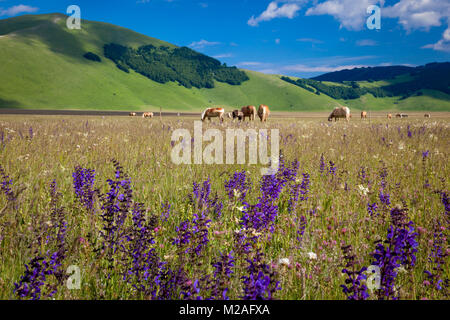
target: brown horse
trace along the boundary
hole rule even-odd
[[[146,112],[144,113],[143,113],[142,117],[145,118],[153,118],[154,116],[153,112]]]
[[[234,119],[232,120],[239,119],[237,120],[242,121],[244,116],[242,112],[238,110],[232,110],[234,111],[229,114],[231,114],[230,118]]]
[[[361,113],[361,119],[367,119],[367,112],[363,111]]]
[[[255,120],[256,114],[256,110],[255,106],[251,106],[251,105],[249,106],[245,106],[241,108],[241,112],[243,113],[243,119],[245,122],[245,118],[248,117],[249,117],[249,121],[254,120]]]
[[[260,105],[258,111],[258,115],[261,121],[262,122],[266,122],[270,114],[270,111],[268,106],[264,105]]]
[[[392,114],[388,114],[387,117],[388,119],[392,119]]]
[[[130,111],[129,116],[134,116],[132,117],[136,116],[136,112],[131,112]]]
[[[210,122],[212,117],[219,117],[220,121],[223,122],[224,118],[224,114],[225,110],[222,108],[207,108],[202,114],[201,116],[201,120],[204,121],[207,117]]]

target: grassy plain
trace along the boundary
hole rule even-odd
[[[261,196],[259,165],[174,165],[170,158],[172,132],[178,128],[188,129],[193,135],[193,119],[172,117],[149,119],[122,117],[0,116],[0,165],[12,183],[11,187],[16,199],[10,202],[4,191],[0,195],[0,299],[16,299],[13,283],[19,283],[33,256],[55,250],[55,246],[42,240],[51,232],[46,225],[51,227],[50,184],[54,178],[61,196],[59,203],[64,209],[67,231],[64,242],[67,251],[60,268],[65,271],[72,264],[81,269],[81,290],[70,290],[50,275],[45,282],[56,285],[55,299],[143,299],[151,296],[135,290],[133,284],[122,280],[122,275],[130,265],[119,249],[111,270],[103,253],[101,232],[104,228],[102,200],[95,196],[93,213],[84,207],[74,193],[72,172],[77,165],[96,170],[95,185],[100,195],[110,191],[107,179],[114,179],[115,170],[111,160],[116,158],[130,179],[133,192],[131,203],[142,203],[147,217],[154,216],[156,221],[152,232],[155,243],[151,245],[159,259],[175,270],[182,266],[188,280],[183,290],[191,290],[195,296],[210,297],[212,293],[200,285],[198,294],[191,286],[205,274],[213,278],[214,265],[221,253],[233,251],[235,261],[230,278],[225,277],[230,299],[239,299],[243,294],[244,285],[241,277],[249,274],[247,259],[254,259],[255,250],[247,255],[237,252],[235,232],[241,230],[244,204],[228,195],[224,185],[234,172],[244,170],[251,183],[246,199],[249,204],[256,204]],[[418,113],[407,119],[387,121],[382,113],[368,121],[354,119],[348,124],[343,121],[328,123],[324,112],[300,117],[272,117],[267,124],[255,123],[204,123],[203,129],[216,128],[224,132],[225,128],[278,128],[280,132],[280,148],[286,165],[297,159],[299,166],[296,179],[286,183],[274,205],[277,209],[272,232],[262,229],[252,250],[261,249],[264,262],[274,273],[270,281],[279,281],[280,289],[273,294],[275,299],[346,299],[340,285],[345,283],[342,245],[351,243],[357,267],[369,266],[374,260],[375,240],[385,240],[392,221],[389,213],[396,205],[407,209],[407,220],[414,223],[418,246],[416,265],[399,267],[394,286],[402,299],[449,299],[445,291],[426,284],[425,270],[433,271],[434,262],[429,260],[437,233],[441,232],[448,237],[448,214],[443,204],[442,193],[448,194],[450,127],[449,113],[433,114],[431,120]],[[223,207],[220,217],[208,210],[206,215],[211,221],[207,230],[208,243],[198,257],[185,256],[172,241],[177,235],[176,227],[188,219],[192,222],[199,209],[190,200],[194,182],[201,184],[209,178],[211,183],[211,199],[216,195]],[[299,202],[292,212],[287,209],[293,185],[303,181],[302,173],[309,174],[308,199]],[[379,197],[383,179],[385,184],[383,192],[390,194],[390,205],[383,205]],[[449,279],[448,257],[444,257],[444,264],[439,276]],[[163,218],[162,202],[172,205],[168,219]],[[368,214],[368,203],[378,203],[377,214]],[[304,235],[299,238],[301,216],[307,220]],[[124,226],[133,226],[130,208]],[[448,242],[444,241],[442,251],[448,253]],[[369,299],[377,299],[375,292],[369,292]],[[44,286],[42,290],[43,298],[50,290]],[[320,166],[322,154],[325,167],[322,173]],[[180,298],[179,289],[170,297]],[[284,258],[289,259],[287,264],[279,262]],[[329,171],[335,166],[335,174]]]

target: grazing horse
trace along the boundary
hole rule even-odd
[[[398,113],[400,114],[396,114],[396,117],[399,118],[406,118],[409,116],[406,114],[400,113],[402,114]]]
[[[154,116],[155,115],[151,112],[147,112],[143,113],[142,117],[145,118],[153,118]]]
[[[362,111],[361,114],[361,119],[367,119],[367,112],[366,111]]]
[[[243,119],[245,122],[245,118],[248,117],[249,117],[249,121],[254,120],[255,120],[256,113],[256,109],[255,106],[245,106],[241,108],[241,112],[243,113]]]
[[[230,118],[234,119],[232,120],[238,119],[240,121],[242,121],[244,116],[244,115],[241,111],[237,110],[232,110],[234,111],[230,113]]]
[[[134,116],[132,117],[136,116],[136,112],[131,112],[130,111],[129,116]]]
[[[392,114],[387,114],[387,118],[390,119],[392,119]]]
[[[425,114],[424,117],[427,118],[431,118],[431,115],[429,114]]]
[[[262,122],[266,122],[270,114],[270,111],[268,106],[264,105],[260,105],[258,111],[258,115],[261,121]]]
[[[222,108],[208,108],[202,113],[201,118],[201,120],[204,121],[207,117],[210,122],[212,117],[219,117],[219,118],[222,123],[224,119],[223,117],[225,110]]]
[[[349,107],[336,107],[333,111],[328,118],[328,121],[332,121],[333,117],[334,118],[336,122],[338,118],[345,118],[347,122],[349,122],[351,116]]]

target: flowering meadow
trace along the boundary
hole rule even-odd
[[[0,299],[274,299],[302,300],[315,299],[343,300],[348,299],[386,300],[409,299],[449,299],[449,176],[450,125],[449,118],[373,120],[329,123],[326,119],[272,118],[266,123],[205,123],[203,128],[276,128],[280,130],[280,167],[276,175],[260,175],[261,165],[174,165],[171,160],[171,133],[179,127],[193,131],[193,119],[172,117],[148,119],[121,117],[1,116],[0,128]]]

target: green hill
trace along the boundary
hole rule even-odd
[[[82,20],[82,30],[70,30],[66,28],[66,16],[61,14],[49,14],[47,15],[26,15],[10,19],[0,20],[0,57],[1,61],[0,108],[66,109],[132,110],[158,110],[160,106],[165,110],[174,110],[196,111],[208,106],[223,106],[232,108],[244,105],[265,103],[271,106],[273,110],[294,110],[327,109],[336,104],[330,97],[319,97],[295,86],[283,82],[279,77],[250,71],[245,71],[250,80],[244,82],[239,86],[216,81],[214,89],[198,88],[187,88],[175,82],[158,83],[132,70],[127,73],[117,68],[114,62],[104,56],[104,44],[114,43],[137,49],[145,44],[159,47],[178,48],[172,44],[139,34],[130,30],[109,24]],[[101,58],[101,62],[90,61],[82,56],[89,51]]]
[[[82,20],[82,30],[69,30],[66,26],[67,15],[59,14],[29,15],[0,20],[0,108],[122,110],[157,110],[161,107],[166,111],[198,111],[208,106],[220,106],[230,109],[249,104],[267,104],[275,111],[307,111],[328,110],[339,103],[363,109],[367,103],[376,103],[379,109],[409,109],[450,110],[449,96],[430,90],[424,90],[423,96],[412,96],[399,102],[397,98],[374,98],[369,94],[367,99],[337,100],[325,94],[318,94],[282,80],[280,75],[271,75],[245,70],[245,77],[236,69],[217,64],[213,59],[190,50],[185,50],[169,43],[137,33],[131,30],[106,23]],[[127,48],[132,55],[126,59],[122,57],[114,61],[104,55],[107,44],[116,44]],[[157,61],[162,49],[171,53],[159,62],[163,78],[147,68]],[[197,64],[192,64],[195,58],[202,60],[201,66],[213,64],[213,68],[198,70]],[[191,81],[192,71],[197,69],[200,80],[208,78],[205,82]],[[184,52],[182,58],[191,60],[169,60],[180,52]],[[168,78],[164,77],[168,73],[166,65],[176,71]],[[117,65],[126,63],[127,73],[119,69]],[[141,48],[151,48],[147,52]]]

